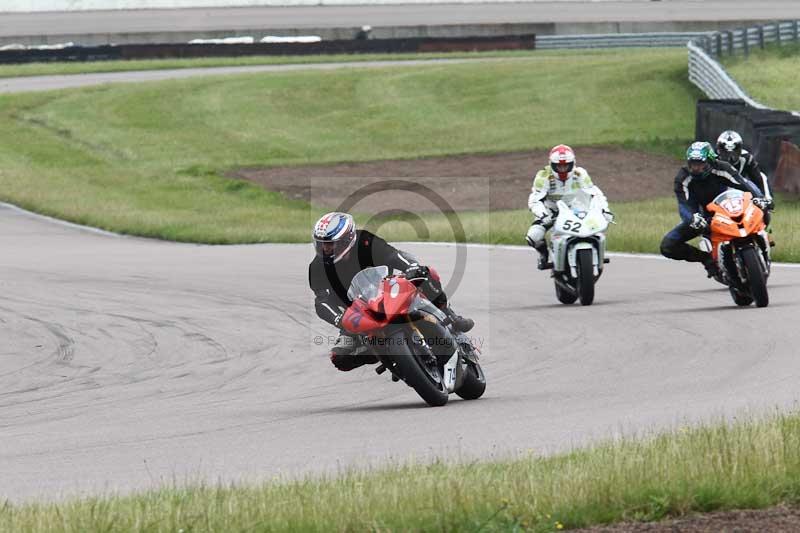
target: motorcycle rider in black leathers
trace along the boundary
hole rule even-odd
[[[708,214],[704,207],[725,190],[732,188],[753,193],[753,203],[767,214],[768,202],[757,188],[746,180],[728,163],[718,159],[711,145],[706,142],[694,142],[686,152],[687,165],[681,168],[675,178],[674,185],[681,221],[678,225],[665,235],[661,243],[661,253],[668,258],[703,263],[710,277],[717,277],[717,266],[709,253],[689,245],[688,241],[702,234],[708,226]]]
[[[439,278],[435,270],[419,264],[412,255],[398,250],[379,237],[366,230],[357,230],[352,216],[345,213],[333,212],[325,215],[316,222],[313,233],[316,255],[309,266],[309,284],[315,295],[315,309],[318,316],[338,328],[345,311],[352,302],[347,298],[347,292],[353,278],[363,269],[378,266],[387,266],[390,272],[397,270],[402,272],[419,286],[425,296],[447,315],[454,329],[463,332],[471,330],[475,323],[471,320],[455,314],[449,306]],[[358,338],[342,330],[330,353],[331,361],[338,370],[347,371],[369,363],[376,363],[377,359]]]
[[[767,211],[765,211],[765,223],[769,227],[771,220],[771,212],[775,207],[774,201],[766,174],[761,169],[753,154],[743,149],[743,141],[741,136],[733,130],[726,130],[717,138],[717,152],[720,159],[729,163],[747,180],[753,184],[763,193],[763,197],[767,200]],[[772,230],[768,228],[768,239],[771,246],[776,245],[771,235]]]
[[[769,204],[768,208],[773,210],[774,202],[766,174],[762,172],[760,166],[753,155],[743,148],[743,141],[741,136],[736,132],[732,130],[726,130],[720,134],[717,140],[717,154],[720,159],[732,165],[742,177],[749,180],[761,191],[764,198],[768,200]]]

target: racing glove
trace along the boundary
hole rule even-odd
[[[406,269],[405,274],[406,278],[410,281],[418,285],[428,280],[430,273],[428,267],[421,265],[415,263],[411,265]]]
[[[691,222],[689,223],[689,227],[695,230],[700,231],[705,230],[708,226],[708,222],[704,216],[700,213],[695,213],[692,218]]]
[[[770,207],[772,203],[768,200],[764,198],[755,197],[752,201],[754,205],[759,208],[763,211],[767,211]]]
[[[613,223],[614,219],[614,215],[611,211],[603,210],[603,215],[609,224]]]

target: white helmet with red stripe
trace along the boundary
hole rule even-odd
[[[575,166],[575,155],[573,150],[568,145],[560,144],[551,149],[549,155],[550,165],[553,172],[557,174],[560,179],[564,182],[570,176]]]
[[[312,235],[317,253],[325,263],[332,264],[337,262],[351,250],[356,240],[356,228],[354,220],[350,214],[337,212],[333,212],[325,215],[316,222]]]

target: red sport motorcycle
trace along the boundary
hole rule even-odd
[[[391,275],[386,265],[364,269],[355,276],[348,291],[348,298],[353,302],[344,314],[341,324],[345,330],[361,336],[363,342],[381,362],[376,371],[379,375],[387,370],[391,372],[393,381],[402,380],[411,387],[431,406],[446,405],[450,392],[468,400],[477,399],[484,393],[486,385],[485,377],[479,362],[479,352],[466,335],[454,331],[446,315],[428,300],[414,283],[401,275]]]

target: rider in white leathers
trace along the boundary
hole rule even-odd
[[[613,219],[613,215],[608,209],[607,199],[601,190],[593,184],[588,172],[583,168],[576,166],[574,152],[569,146],[561,144],[551,149],[549,156],[549,165],[538,171],[533,180],[532,190],[529,196],[528,206],[535,217],[526,237],[527,243],[539,252],[538,269],[543,270],[553,267],[548,261],[548,250],[545,235],[552,226],[558,214],[557,202],[562,199],[568,204],[576,192],[582,190],[594,196],[599,204],[606,218],[610,223]]]

